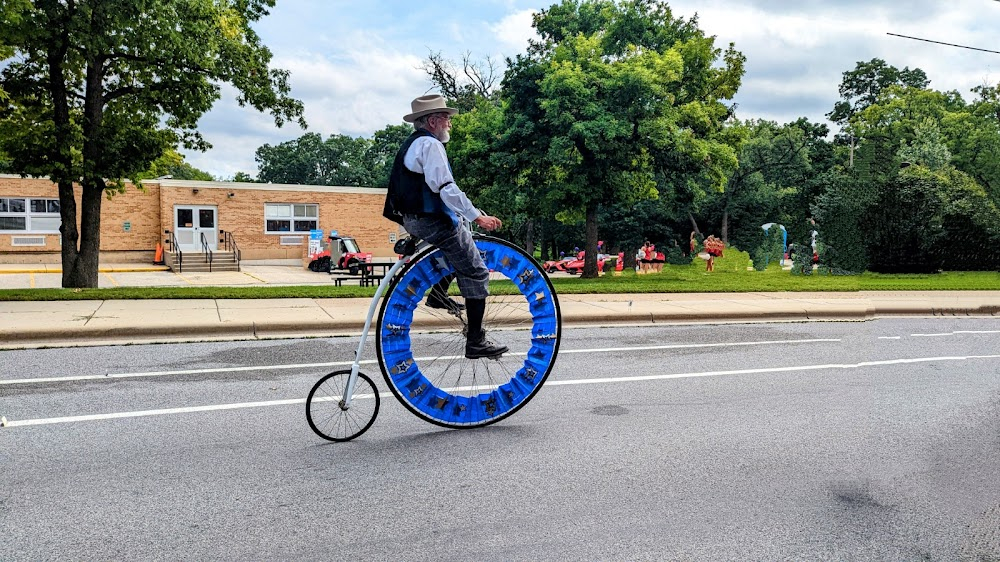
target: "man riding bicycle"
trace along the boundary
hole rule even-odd
[[[476,208],[465,194],[455,183],[444,146],[450,139],[451,117],[459,111],[447,106],[442,95],[425,95],[411,101],[411,113],[402,118],[416,129],[403,143],[396,155],[390,177],[384,212],[384,216],[402,225],[409,234],[429,242],[441,250],[455,271],[460,291],[465,301],[465,307],[446,296],[451,277],[447,276],[431,290],[426,302],[428,307],[448,309],[457,314],[465,308],[467,321],[466,357],[472,359],[500,356],[508,350],[507,346],[497,345],[487,339],[482,325],[488,288],[489,272],[464,221],[473,222],[488,232],[502,227],[500,219],[484,214]]]

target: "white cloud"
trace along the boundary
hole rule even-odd
[[[330,56],[314,53],[298,53],[275,58],[273,65],[290,71],[291,96],[304,102],[308,130],[327,137],[333,134],[368,136],[388,125],[402,123],[402,116],[409,112],[411,99],[427,92],[429,82],[420,67],[422,60],[413,54],[396,52],[375,46],[371,40],[360,42],[348,42],[353,48]],[[237,108],[234,91],[226,86],[223,97],[214,109],[200,121],[199,130],[214,147],[207,153],[186,153],[189,163],[218,177],[229,178],[238,170],[256,175],[255,150],[265,143],[274,144],[298,138],[305,132],[292,122],[280,129],[275,126],[271,117],[249,108]]]
[[[998,55],[886,36],[887,32],[1000,51],[994,32],[1000,25],[1000,3],[977,0],[914,0],[907,2],[884,0],[745,0],[668,0],[675,17],[688,17],[698,13],[701,30],[717,37],[717,46],[724,49],[731,41],[747,56],[746,74],[736,98],[740,118],[769,118],[783,123],[803,116],[822,123],[836,101],[842,73],[853,69],[857,62],[880,58],[895,67],[923,68],[937,90],[958,90],[968,101],[970,88],[1000,79]],[[345,3],[316,0],[283,0],[268,21],[264,38],[276,53],[275,66],[291,70],[292,96],[304,101],[309,130],[328,136],[335,133],[367,136],[388,124],[400,123],[413,97],[429,91],[431,84],[419,66],[431,50],[456,60],[468,52],[475,60],[490,56],[497,60],[523,52],[534,35],[532,15],[553,1],[504,0],[476,3],[430,3],[422,14],[400,11],[394,2]],[[215,148],[205,155],[189,155],[189,163],[224,178],[240,170],[255,173],[254,152],[261,144],[288,141],[304,133],[293,124],[277,130],[270,116],[237,107],[229,91],[198,127]],[[425,16],[445,12],[449,18]]]
[[[532,24],[532,16],[538,10],[529,9],[516,12],[506,16],[497,23],[490,26],[502,48],[509,51],[510,56],[525,51],[528,46],[528,40],[537,37]]]
[[[326,136],[335,133],[357,136],[367,136],[389,124],[402,123],[402,116],[408,112],[410,101],[428,90],[428,81],[424,71],[420,69],[423,60],[414,55],[375,49],[351,49],[332,58],[316,55],[279,59],[275,61],[276,66],[291,70],[292,95],[304,102],[306,109],[305,116],[311,130]]]
[[[746,74],[736,99],[741,117],[771,118],[784,122],[804,116],[821,123],[839,97],[838,90],[843,72],[853,70],[858,62],[879,58],[894,66],[924,69],[931,81],[931,87],[940,90],[958,90],[967,100],[971,99],[969,90],[991,76],[996,80],[997,55],[983,53],[889,36],[888,32],[972,46],[995,48],[992,32],[1000,22],[1000,9],[965,9],[946,3],[921,0],[904,4],[893,2],[840,2],[760,0],[737,6],[722,0],[675,0],[670,3],[675,17],[690,17],[697,12],[701,29],[717,38],[717,46],[724,47],[731,42],[747,57]]]

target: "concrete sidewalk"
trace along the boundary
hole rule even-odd
[[[285,285],[330,285],[329,274],[313,272],[299,266],[279,265],[245,265],[240,272],[221,272],[203,273],[189,272],[177,273],[164,266],[140,264],[101,264],[99,268],[98,284],[100,288],[122,287],[213,286],[262,286]],[[0,264],[0,289],[59,288],[62,282],[61,268],[60,264]]]
[[[0,302],[0,349],[26,347],[272,338],[353,335],[361,333],[370,300],[366,298],[326,299],[284,299],[234,300],[218,299],[192,300],[131,300],[27,302]],[[649,325],[667,323],[838,320],[856,321],[889,316],[1000,316],[1000,291],[947,292],[772,293],[704,294],[563,295],[559,296],[564,325]]]

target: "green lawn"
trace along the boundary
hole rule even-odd
[[[1000,290],[1000,272],[949,272],[931,275],[881,275],[868,273],[858,276],[834,276],[826,275],[796,276],[776,268],[761,272],[740,270],[739,265],[728,267],[722,259],[715,272],[706,273],[701,260],[689,266],[668,266],[660,274],[640,275],[627,271],[619,275],[607,274],[597,279],[587,279],[559,277],[552,280],[557,292],[563,294],[667,293],[714,292],[853,291],[902,290]],[[125,287],[94,289],[26,289],[0,290],[0,300],[30,301],[35,300],[186,299],[324,298],[371,297],[375,289],[370,287],[344,286],[260,286],[254,287]],[[496,292],[506,292],[502,286]]]

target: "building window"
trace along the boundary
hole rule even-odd
[[[318,205],[314,204],[265,204],[265,232],[270,234],[293,233],[305,233],[318,228]]]
[[[7,197],[0,199],[0,231],[51,233],[57,233],[61,224],[59,199],[36,199]]]

